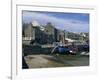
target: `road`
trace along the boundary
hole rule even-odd
[[[39,55],[29,55],[24,57],[25,60],[27,65],[28,65],[29,68],[43,68],[58,67],[66,67],[81,66],[89,66],[89,57],[87,56],[73,55],[47,55],[39,54],[41,55],[37,54]]]

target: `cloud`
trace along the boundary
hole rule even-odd
[[[65,18],[67,19],[63,18],[65,19],[57,17],[49,15],[45,13],[33,12],[23,12],[23,21],[28,23],[34,21],[38,21],[41,25],[45,25],[49,22],[51,22],[56,28],[68,31],[77,32],[88,32],[89,30],[89,23],[85,21],[75,19],[74,17],[73,19],[71,18],[72,19],[67,18],[69,19]]]

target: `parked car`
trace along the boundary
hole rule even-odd
[[[65,46],[58,46],[54,48],[52,52],[53,53],[65,54],[69,55],[70,54],[76,54],[76,52],[69,48]]]
[[[81,52],[89,52],[89,45],[79,45],[78,47],[78,51]]]
[[[81,52],[80,55],[85,56],[89,56],[89,52]]]

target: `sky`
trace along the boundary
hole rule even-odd
[[[34,11],[23,11],[22,15],[22,19],[23,21],[21,22],[28,23],[35,21],[36,21],[41,25],[45,25],[49,22],[51,22],[54,27],[55,25],[55,28],[68,31],[71,32],[89,32],[89,14],[87,13],[75,13],[61,12],[42,12],[36,11],[38,12]]]

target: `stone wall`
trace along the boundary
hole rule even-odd
[[[22,50],[23,48],[23,54],[25,55],[38,54],[50,54],[52,49],[54,48],[52,47],[47,48],[43,48],[40,46],[28,45],[23,45]]]

